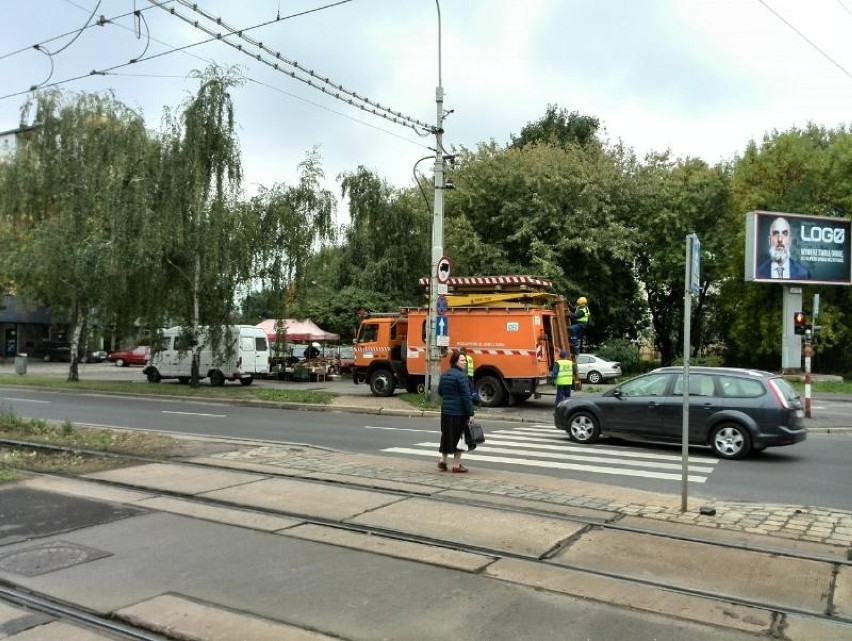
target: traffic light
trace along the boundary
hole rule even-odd
[[[805,334],[806,327],[807,321],[806,315],[802,311],[794,313],[794,334],[801,335]]]

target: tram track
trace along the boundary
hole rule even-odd
[[[53,620],[63,622],[98,632],[104,632],[119,641],[171,641],[171,638],[94,613],[78,606],[62,602],[62,601],[32,592],[3,580],[0,584],[0,601],[12,605],[19,606],[29,611],[37,612],[50,616]]]
[[[349,532],[478,555],[497,561],[507,559],[543,564],[553,568],[578,572],[678,594],[764,610],[772,613],[776,629],[783,621],[785,616],[795,614],[837,623],[852,624],[852,618],[840,616],[833,612],[832,594],[828,595],[826,610],[820,611],[757,599],[751,599],[718,591],[695,589],[671,582],[660,581],[617,572],[591,568],[554,560],[556,555],[572,545],[572,540],[594,530],[609,530],[655,537],[664,545],[666,541],[683,541],[754,553],[786,557],[829,564],[832,572],[831,590],[833,594],[837,574],[841,567],[852,566],[852,560],[769,546],[762,546],[715,538],[685,535],[619,523],[621,516],[594,518],[535,508],[495,503],[483,498],[431,495],[382,486],[381,482],[350,482],[338,478],[333,480],[301,477],[269,470],[259,471],[250,472],[264,477],[289,479],[311,484],[361,490],[396,497],[402,501],[414,498],[440,504],[472,506],[513,514],[533,515],[580,525],[579,533],[542,554],[525,554],[509,550],[423,535],[399,529],[367,525],[285,510],[239,505],[211,497],[161,489],[141,488],[136,485],[109,480],[52,474],[40,475],[75,479],[112,488],[140,490],[201,505],[240,510],[251,514],[288,517],[303,523],[333,528]],[[35,449],[56,452],[74,452],[80,455],[104,457],[140,464],[157,463],[235,472],[237,467],[206,462],[154,458],[80,449],[15,440],[1,439],[0,446]]]

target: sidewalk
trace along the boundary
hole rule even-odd
[[[137,465],[74,479],[36,478],[18,485],[17,490],[56,496],[53,514],[85,515],[87,504],[116,504],[120,517],[83,523],[26,540],[0,546],[0,579],[178,638],[211,641],[386,639],[419,641],[457,637],[480,641],[521,639],[677,641],[681,639],[743,641],[769,637],[797,641],[852,641],[852,566],[846,564],[852,541],[852,512],[719,502],[716,516],[701,516],[695,503],[682,515],[678,497],[527,474],[482,469],[468,475],[445,474],[420,461],[339,452],[298,445],[273,445],[215,440],[224,451],[187,457],[193,468],[164,463]],[[44,546],[94,559],[46,574],[11,575],[7,558],[35,553],[38,566],[49,565]],[[334,521],[408,534],[401,541],[334,527]],[[558,516],[628,527],[634,531],[588,526]],[[207,451],[211,439],[181,437],[188,443]],[[686,588],[691,594],[656,588],[654,582]],[[451,549],[453,543],[481,548],[481,553]],[[750,603],[776,603],[786,615]],[[506,550],[499,560],[485,550]],[[111,486],[96,485],[87,479],[107,481]],[[408,492],[408,496],[392,495],[383,490]],[[836,619],[817,618],[828,610]],[[26,495],[22,505],[38,503]]]
[[[852,632],[852,512],[808,507],[718,501],[713,516],[698,512],[704,501],[691,501],[683,514],[678,496],[515,472],[479,469],[465,476],[441,473],[429,462],[374,455],[359,455],[296,444],[270,444],[220,439],[181,437],[194,451],[219,450],[187,457],[202,468],[189,469],[167,463],[133,466],[78,479],[37,478],[3,489],[3,526],[0,530],[0,579],[183,639],[222,641],[366,639],[423,640],[462,637],[471,641],[547,639],[743,641],[769,637],[794,641],[851,641]],[[325,410],[435,417],[400,400],[355,393],[336,397]],[[482,411],[490,419],[552,424],[551,404],[538,402],[517,411]],[[411,541],[394,540],[306,522],[309,517],[409,533]],[[85,559],[41,574],[22,575],[19,568],[48,561],[47,550]],[[663,543],[647,534],[566,523],[557,514],[670,535]],[[449,542],[507,551],[504,559],[423,542]],[[9,518],[10,494],[20,492],[21,519]],[[653,586],[656,580],[698,591],[685,595]],[[24,615],[0,611],[0,639],[6,624]],[[31,639],[95,639],[89,636],[38,636],[34,627]],[[776,602],[788,615],[747,603]],[[9,539],[17,527],[48,529]],[[734,603],[701,595],[701,591],[732,595]],[[390,497],[379,490],[411,492],[411,497]],[[546,558],[541,564],[514,557],[521,555]],[[112,488],[92,483],[93,478],[113,483]],[[828,613],[837,618],[831,621],[811,616]],[[437,509],[430,499],[450,499]]]

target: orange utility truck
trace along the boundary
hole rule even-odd
[[[450,277],[447,282],[446,309],[442,316],[448,345],[442,351],[441,372],[448,368],[450,351],[464,347],[474,360],[474,386],[483,406],[491,407],[522,402],[534,395],[538,396],[540,386],[545,385],[559,349],[570,350],[567,333],[567,307],[563,298],[549,291],[552,286],[549,281],[531,276],[487,276],[483,277]],[[408,392],[423,391],[428,368],[426,343],[428,308],[404,308],[398,313],[364,315],[356,338],[353,377],[355,383],[368,383],[374,396],[391,396],[397,387],[404,387]],[[422,279],[421,284],[428,286],[428,279]]]

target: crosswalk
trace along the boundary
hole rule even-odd
[[[546,424],[542,424],[487,431],[485,443],[477,447],[474,452],[465,454],[465,460],[498,463],[528,467],[558,469],[598,474],[676,481],[681,482],[682,463],[680,455],[602,443],[594,445],[579,445],[570,441],[567,435]],[[718,458],[689,456],[688,461],[688,482],[704,484],[719,462]],[[436,457],[436,442],[432,440],[427,442],[419,442],[407,447],[388,447],[380,451],[389,453],[429,457]]]

